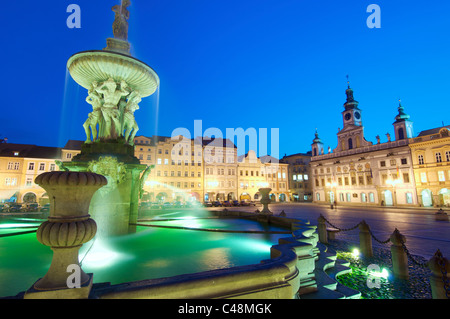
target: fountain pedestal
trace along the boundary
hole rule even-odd
[[[263,210],[260,212],[263,214],[272,215],[272,213],[269,209],[268,206],[271,202],[269,195],[272,189],[270,188],[260,188],[259,191],[261,195],[262,196],[260,201],[263,206]]]
[[[39,175],[34,182],[46,190],[51,201],[50,211],[48,220],[41,224],[37,231],[37,240],[44,245],[51,247],[53,254],[51,265],[45,276],[37,281],[24,295],[24,299],[53,299],[88,298],[92,286],[93,274],[86,274],[81,268],[78,258],[78,252],[82,245],[90,240],[95,236],[97,229],[96,222],[88,215],[89,204],[94,193],[107,183],[106,177],[92,173],[66,172],[48,172]],[[73,288],[70,276],[74,270],[74,284],[77,289]]]

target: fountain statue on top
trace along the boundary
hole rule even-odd
[[[81,153],[74,157],[71,162],[62,162],[61,169],[72,171],[88,171],[103,175],[107,178],[108,184],[94,195],[91,202],[89,213],[97,223],[99,235],[119,235],[131,232],[136,228],[132,224],[136,223],[139,197],[144,180],[148,175],[149,169],[147,165],[142,165],[134,155],[134,138],[139,128],[134,115],[142,99],[151,95],[156,91],[159,85],[159,78],[155,71],[146,64],[131,56],[128,38],[128,21],[131,15],[127,9],[130,5],[130,0],[122,0],[120,5],[116,5],[111,8],[115,13],[115,18],[112,26],[114,37],[106,39],[107,45],[103,50],[95,50],[79,52],[70,57],[67,63],[68,70],[74,80],[88,91],[86,102],[92,106],[92,110],[83,125],[86,135],[86,139],[81,149]]]

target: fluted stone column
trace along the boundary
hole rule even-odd
[[[54,299],[87,298],[92,286],[92,274],[86,274],[81,268],[78,258],[78,252],[82,245],[90,240],[96,235],[97,225],[88,213],[91,198],[98,189],[107,184],[106,178],[98,173],[60,171],[43,173],[36,178],[35,182],[47,191],[51,205],[48,220],[41,224],[37,232],[37,238],[39,242],[51,248],[53,252],[52,262],[48,271],[45,276],[37,281],[25,294],[24,298],[35,299]],[[70,264],[79,270],[79,287],[70,289],[67,284],[68,277],[72,274],[67,270]]]

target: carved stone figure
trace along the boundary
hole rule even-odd
[[[91,104],[93,108],[92,112],[88,114],[88,118],[83,125],[86,135],[86,143],[90,143],[98,139],[97,124],[98,124],[100,130],[102,114],[101,110],[102,104],[102,98],[95,89],[97,87],[97,83],[95,81],[92,86],[92,89],[88,91],[88,96],[86,99],[87,103]],[[91,138],[91,132],[92,134],[92,141]]]
[[[129,96],[127,102],[124,112],[123,125],[123,130],[125,130],[124,137],[127,142],[131,145],[134,145],[134,138],[139,128],[135,119],[134,113],[139,107],[138,103],[140,103],[141,99],[139,92],[133,91]]]
[[[128,35],[128,26],[129,12],[127,9],[130,5],[131,4],[129,0],[122,0],[122,1],[121,5],[116,5],[112,7],[112,11],[115,12],[115,19],[113,23],[113,33],[115,38],[118,39],[122,40],[127,41]]]
[[[121,81],[120,85],[110,78],[110,79],[104,82],[95,89],[98,93],[103,94],[103,100],[104,102],[101,108],[101,111],[105,122],[104,127],[99,137],[108,138],[115,138],[120,135],[121,124],[120,121],[119,103],[121,99],[129,94],[129,89],[125,81]]]

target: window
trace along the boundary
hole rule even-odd
[[[168,176],[168,172],[166,171],[164,171],[164,176],[167,177]]]
[[[139,160],[143,160],[143,154],[139,154]]]
[[[427,177],[426,172],[422,172],[421,174],[420,172],[420,178],[422,183],[426,183],[427,181]]]
[[[407,204],[411,204],[413,203],[412,198],[412,193],[408,192],[406,193],[405,194],[406,198],[406,202]]]
[[[358,176],[359,181],[359,185],[364,185],[364,176]]]
[[[157,176],[161,176],[161,171],[157,171]]]
[[[31,186],[33,181],[33,178],[31,177],[27,177],[26,180],[26,186]]]
[[[17,184],[17,178],[13,178],[7,177],[5,179],[5,185],[8,186],[16,186]]]
[[[71,159],[72,157],[72,153],[67,153],[66,156],[67,159]]]
[[[162,163],[162,159],[160,158],[157,159],[157,164],[161,164]],[[143,155],[140,155],[140,159],[142,159],[141,156]]]
[[[40,163],[39,166],[39,170],[41,171],[45,170],[45,163]]]
[[[442,161],[441,153],[440,152],[436,152],[438,153],[435,153],[436,162],[439,163],[443,162]]]
[[[352,176],[351,179],[351,181],[352,185],[356,185],[356,177]]]
[[[308,180],[308,175],[306,174],[304,174],[303,177],[305,181]]]
[[[402,158],[401,160],[401,164],[404,165],[408,164],[407,163],[407,159],[406,158]]]
[[[303,175],[299,174],[298,173],[297,178],[298,181],[302,181],[303,179]]]
[[[349,149],[353,149],[353,142],[351,138],[349,138],[348,141],[348,147]]]
[[[164,158],[164,164],[167,165],[169,164],[168,161],[167,157],[165,160]]]
[[[293,175],[293,180],[296,181],[297,179],[297,175]]]
[[[342,179],[340,176],[338,179],[338,185],[341,186],[342,186]]]
[[[341,202],[345,201],[344,200],[344,194],[342,193],[340,193],[339,196]]]
[[[403,173],[403,182],[405,183],[409,183],[410,181],[409,177],[409,173]]]
[[[320,201],[320,193],[316,193],[316,200],[319,201]]]
[[[351,200],[351,194],[350,193],[346,193],[346,198],[347,202],[350,202]]]
[[[361,193],[361,202],[366,202],[367,201],[366,194],[365,193]]]
[[[418,155],[418,159],[419,165],[423,165],[424,163],[424,159],[423,155]]]
[[[444,171],[438,171],[438,178],[439,182],[444,182],[445,180],[445,175]]]
[[[384,161],[380,161],[380,167],[385,167],[386,166],[386,162]]]
[[[370,192],[372,193],[369,193],[369,202],[374,202],[375,201],[374,197],[374,193]]]
[[[349,181],[348,177],[344,177],[344,179],[345,185],[349,185]]]
[[[30,162],[28,166],[28,170],[34,170],[35,163],[34,162]]]
[[[9,170],[19,170],[19,162],[9,162],[7,168]]]
[[[52,163],[51,162],[49,170],[51,171],[55,171],[56,169],[56,164]]]
[[[391,159],[390,162],[390,166],[396,166],[396,160],[395,159]]]
[[[446,161],[449,162],[450,162],[450,151],[446,151],[445,155],[446,153]]]
[[[399,140],[405,139],[404,138],[404,132],[403,128],[399,128],[398,130],[398,134]]]
[[[382,184],[385,185],[387,180],[387,174],[383,174],[382,177]]]
[[[147,155],[147,160],[151,160],[151,155]]]

